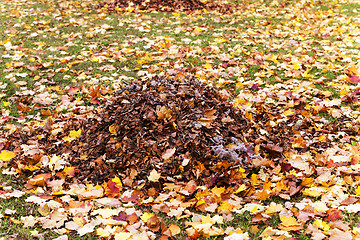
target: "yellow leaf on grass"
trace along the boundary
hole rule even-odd
[[[10,105],[12,103],[5,101],[3,101],[3,105],[6,107]]]
[[[281,230],[290,231],[294,231],[299,230],[303,228],[304,223],[302,222],[297,221],[294,217],[288,216],[283,216],[280,218],[281,222],[281,223],[279,227]]]
[[[30,231],[31,235],[34,236],[40,233],[36,230],[32,230],[34,231]]]
[[[169,226],[170,233],[171,231],[172,236],[174,236],[180,233],[181,231],[180,227],[176,226],[178,225],[172,224]]]
[[[297,63],[296,62],[293,66],[294,71],[295,70],[299,70],[300,68],[302,66]]]
[[[326,231],[330,230],[330,227],[326,222],[319,219],[316,219],[313,224],[314,225],[323,230]]]
[[[15,157],[15,153],[10,151],[4,150],[2,152],[1,150],[0,156],[0,160],[4,161],[8,161]]]
[[[142,217],[141,215],[140,217],[142,221],[146,223],[150,217],[154,216],[154,214],[149,214],[148,212],[144,212],[146,213],[143,213]]]
[[[360,186],[356,188],[355,191],[357,196],[360,196]]]
[[[206,69],[212,69],[212,64],[210,63],[206,63],[204,67]]]
[[[322,194],[322,193],[316,190],[306,189],[305,189],[302,191],[303,195],[307,196],[316,197],[323,195]]]
[[[202,224],[211,223],[209,224],[214,224],[215,223],[213,219],[211,217],[209,213],[207,216],[201,216],[202,221],[201,222]]]

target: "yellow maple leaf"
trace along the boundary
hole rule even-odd
[[[50,214],[51,210],[49,206],[47,205],[49,204],[45,204],[45,205],[38,208],[38,212],[43,216],[46,216]]]
[[[350,75],[359,75],[360,74],[356,66],[352,65],[348,67],[348,72],[349,70]]]
[[[148,180],[154,182],[158,182],[160,178],[161,174],[162,173],[158,173],[154,168],[150,173],[149,177],[148,175]]]
[[[294,71],[295,70],[299,70],[300,68],[302,66],[297,63],[296,62],[293,66]]]
[[[52,164],[52,165],[56,163],[57,161],[61,159],[62,158],[56,155],[53,155],[50,159],[50,164]]]
[[[4,150],[2,150],[0,154],[0,160],[4,161],[8,161],[15,157],[15,153],[10,151]]]
[[[277,204],[273,202],[272,202],[269,207],[270,208],[266,209],[265,214],[270,215],[275,214],[273,213],[279,212],[285,208],[280,204]]]
[[[313,224],[314,225],[323,230],[326,231],[330,230],[330,228],[329,224],[326,223],[326,222],[319,219],[316,219]]]
[[[150,217],[154,216],[154,214],[149,214],[148,212],[144,212],[146,213],[143,213],[142,217],[141,215],[140,217],[142,221],[146,223]]]
[[[287,216],[283,216],[279,219],[281,220],[281,224],[285,226],[289,226],[298,224],[297,220],[293,217],[289,216],[291,217]]]
[[[304,186],[308,187],[312,187],[314,185],[313,181],[314,182],[313,178],[304,178],[302,181],[301,185]]]
[[[225,189],[224,187],[219,187],[221,188],[216,187],[211,190],[213,194],[219,197],[221,197],[221,194],[224,193]]]
[[[360,196],[360,186],[356,188],[355,191],[357,196]]]
[[[116,183],[116,187],[120,189],[123,187],[121,180],[116,176],[112,179],[110,180],[115,183]]]
[[[233,211],[234,205],[230,203],[227,201],[223,201],[219,207],[217,209],[218,212],[223,214],[227,214],[231,213],[232,209]]]
[[[104,228],[99,228],[96,230],[96,234],[100,237],[104,238],[108,238],[111,234],[109,230],[108,232],[108,229]]]
[[[303,228],[304,223],[302,222],[297,221],[294,217],[288,216],[283,216],[280,218],[281,222],[281,223],[279,227],[281,230],[288,231],[294,231],[299,230]]]
[[[258,175],[256,174],[252,174],[251,177],[251,182],[253,186],[254,184],[254,186],[258,184]]]
[[[206,69],[212,69],[212,64],[210,63],[206,63],[204,67]]]
[[[322,193],[318,191],[309,189],[304,189],[302,192],[304,195],[313,197],[317,197],[322,195]]]
[[[81,135],[81,129],[77,130],[71,130],[69,134],[69,136],[63,138],[64,141],[68,141],[70,142]]]
[[[80,136],[81,134],[81,129],[77,130],[78,131],[74,130],[70,131],[69,137],[74,138],[76,138]]]
[[[201,216],[202,221],[200,222],[203,224],[209,223],[214,224],[215,223],[213,219],[211,218],[210,214],[209,214],[205,216]]]

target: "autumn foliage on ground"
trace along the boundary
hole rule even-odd
[[[0,41],[1,60],[1,133],[0,137],[1,199],[16,204],[0,208],[1,234],[15,239],[35,237],[41,239],[181,239],[222,238],[227,240],[254,239],[360,239],[360,171],[359,116],[360,50],[359,1],[324,1],[185,1],[134,1],[90,2],[18,0],[2,2],[0,16],[5,23]],[[21,229],[28,229],[28,235],[20,235],[6,230],[6,222]],[[25,213],[20,211],[16,202],[33,206]]]

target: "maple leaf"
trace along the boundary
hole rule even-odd
[[[81,133],[82,130],[80,129],[76,130],[71,130],[69,134],[69,136],[63,138],[64,141],[66,141],[70,142],[75,139],[79,137],[80,137]]]
[[[143,213],[141,217],[140,217],[142,221],[146,223],[148,220],[150,218],[154,216],[154,214],[150,214],[146,212],[144,213]]]
[[[158,182],[160,178],[161,174],[162,173],[158,173],[154,168],[150,173],[149,177],[148,175],[148,180],[152,182]]]
[[[303,227],[304,223],[298,221],[293,217],[284,216],[280,218],[281,222],[281,223],[279,227],[280,229],[288,231],[290,230],[291,231],[301,230]]]
[[[10,151],[4,150],[2,150],[0,154],[0,160],[3,161],[8,161],[15,157],[16,155],[15,153]]]
[[[116,177],[112,179],[111,179],[105,184],[104,185],[106,195],[110,196],[119,194],[122,191],[123,187],[121,180],[117,177]]]

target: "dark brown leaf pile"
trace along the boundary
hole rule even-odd
[[[215,1],[207,1],[206,4],[199,0],[176,0],[172,1],[162,0],[150,0],[146,1],[140,0],[116,0],[112,1],[108,1],[100,3],[99,6],[100,8],[105,7],[111,11],[115,10],[116,8],[120,8],[125,9],[130,7],[137,8],[140,10],[155,11],[168,12],[181,11],[185,12],[205,9],[209,11],[214,10],[221,12],[231,12],[232,8],[231,4],[221,4]]]
[[[179,80],[172,78],[153,78],[153,79],[130,84],[117,92],[115,96],[110,98],[100,113],[89,119],[81,126],[82,135],[72,143],[70,155],[74,158],[72,163],[80,169],[82,173],[80,179],[84,178],[94,181],[106,180],[114,175],[128,177],[132,170],[136,170],[139,179],[146,179],[152,169],[158,170],[164,178],[172,178],[178,180],[195,179],[203,181],[218,174],[221,162],[226,165],[241,164],[247,162],[249,157],[254,157],[250,146],[242,143],[244,134],[249,128],[248,121],[243,118],[239,111],[231,107],[226,101],[222,100],[219,94],[213,87],[204,85],[194,78]],[[86,161],[81,160],[84,154],[88,155]]]

